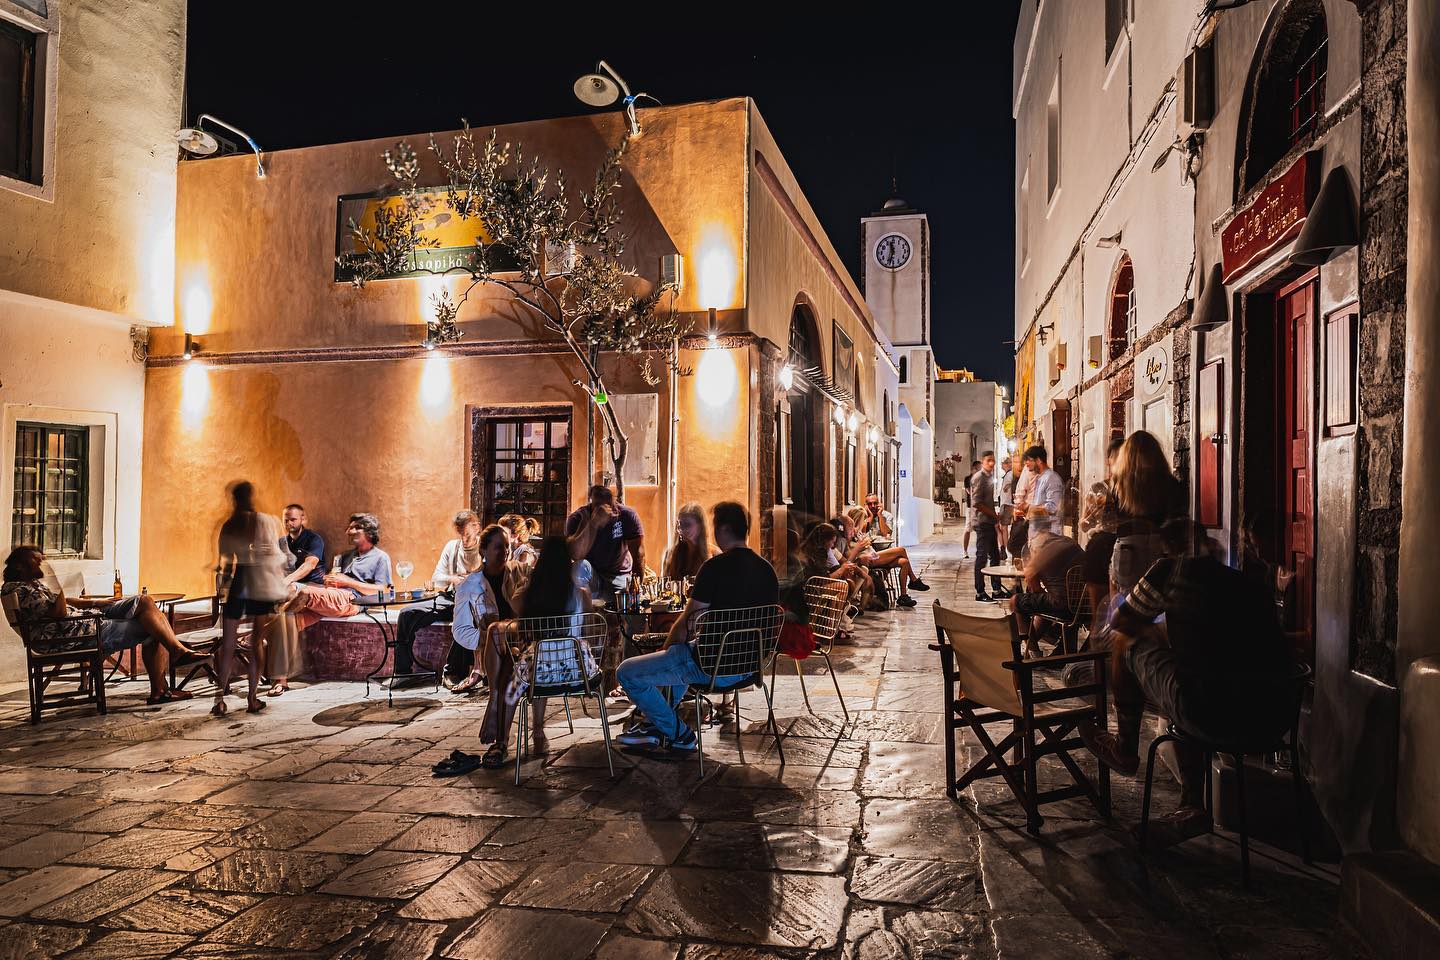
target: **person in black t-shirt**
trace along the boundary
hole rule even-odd
[[[681,698],[688,685],[709,683],[710,677],[699,666],[688,643],[695,619],[706,610],[740,609],[777,603],[780,584],[772,566],[745,545],[750,523],[747,511],[739,503],[721,502],[712,509],[712,526],[716,543],[723,552],[705,562],[698,573],[687,606],[671,630],[665,646],[660,652],[627,659],[617,671],[617,679],[637,709],[649,719],[649,724],[620,735],[616,741],[628,746],[657,747],[664,736],[673,749],[690,751],[698,748],[698,736],[677,718],[673,704]],[[719,677],[721,685],[740,677]]]

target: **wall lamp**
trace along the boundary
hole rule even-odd
[[[630,138],[638,138],[642,132],[636,111],[636,102],[641,98],[646,98],[660,105],[660,100],[644,92],[632,94],[627,84],[609,64],[602,60],[597,63],[596,72],[584,75],[577,79],[573,86],[574,94],[585,104],[596,107],[609,106],[619,100],[624,110],[628,124]]]
[[[248,134],[236,127],[208,114],[200,114],[195,127],[180,129],[176,134],[176,140],[181,149],[196,157],[210,156],[218,151],[219,143],[213,135],[202,129],[204,122],[208,120],[242,137],[255,153],[257,166],[256,179],[266,178],[260,147]]]
[[[716,346],[718,335],[717,310],[713,306],[708,308],[708,325],[707,338],[711,347]]]
[[[662,285],[668,285],[673,287],[674,292],[677,296],[683,291],[684,279],[683,275],[684,261],[683,255],[679,253],[665,254],[660,259],[660,281]]]
[[[1042,346],[1047,344],[1050,333],[1054,331],[1055,323],[1040,325],[1037,332],[1038,339]]]
[[[199,343],[189,332],[184,335],[184,344],[183,351],[181,356],[183,360],[188,361],[194,358],[194,356],[201,352],[201,347]]]
[[[1095,242],[1096,247],[1101,248],[1114,248],[1120,245],[1122,238],[1122,232],[1118,231],[1110,236],[1098,238]]]
[[[786,363],[779,372],[777,376],[778,381],[783,390],[788,391],[793,388],[794,382],[794,370],[791,364]]]

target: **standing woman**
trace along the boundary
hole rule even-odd
[[[1116,454],[1112,475],[1112,482],[1117,514],[1115,525],[1116,537],[1109,567],[1111,595],[1125,596],[1154,562],[1164,556],[1165,544],[1160,531],[1170,519],[1185,517],[1188,507],[1185,490],[1173,473],[1162,448],[1154,436],[1146,431],[1136,431],[1126,438]]]
[[[247,712],[258,713],[266,706],[257,696],[260,666],[264,647],[264,638],[278,603],[286,597],[283,559],[278,546],[280,526],[276,518],[256,511],[254,486],[247,481],[240,481],[231,488],[233,511],[221,527],[219,539],[219,566],[222,582],[228,582],[224,593],[221,647],[216,656],[217,694],[211,714],[224,717],[232,662],[242,620],[249,616],[253,621],[248,671]]]
[[[678,511],[676,529],[677,539],[667,553],[662,564],[663,578],[677,580],[696,576],[701,565],[717,553],[710,544],[703,509],[700,504],[692,502],[684,505]]]

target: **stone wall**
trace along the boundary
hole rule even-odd
[[[1403,390],[1405,367],[1408,158],[1406,150],[1405,85],[1406,0],[1363,0],[1358,4],[1362,19],[1361,169],[1360,330],[1358,353],[1359,387],[1357,556],[1353,664],[1357,671],[1394,685],[1394,667],[1403,457]]]
[[[1190,462],[1191,440],[1191,333],[1188,322],[1191,305],[1187,302],[1180,305],[1167,321],[1167,325],[1173,325],[1171,344],[1171,381],[1173,452],[1173,470],[1185,487],[1189,490],[1191,473]]]

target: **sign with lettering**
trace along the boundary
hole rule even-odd
[[[1163,346],[1156,344],[1142,354],[1136,364],[1136,391],[1142,399],[1147,401],[1163,393],[1169,373],[1168,355]]]
[[[429,244],[414,250],[411,270],[385,274],[374,279],[412,278],[445,273],[449,271],[468,272],[475,267],[476,245],[488,243],[489,237],[477,220],[461,220],[449,207],[446,187],[427,188],[421,195],[428,208],[426,217],[419,225],[419,235]],[[349,282],[354,274],[340,261],[343,256],[361,253],[350,227],[352,221],[367,232],[375,228],[377,213],[382,210],[398,211],[404,200],[395,194],[368,193],[339,196],[337,202],[335,282]],[[516,270],[519,265],[510,257],[491,251],[491,268],[499,270]]]
[[[1315,192],[1314,163],[1311,152],[1301,155],[1289,169],[1268,184],[1252,202],[1238,213],[1221,234],[1223,278],[1227,285],[1237,276],[1261,261],[1300,231],[1304,223]]]

